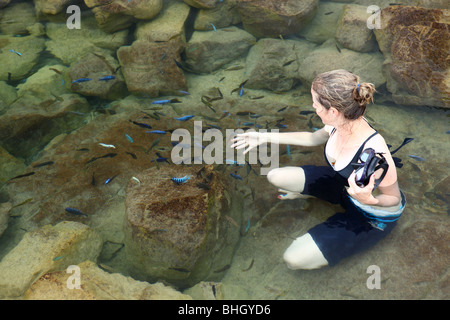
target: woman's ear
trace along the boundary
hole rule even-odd
[[[339,115],[339,111],[335,108],[334,107],[330,107],[329,110],[334,117],[337,117]]]

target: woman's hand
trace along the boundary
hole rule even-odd
[[[235,138],[230,141],[235,142],[229,147],[239,149],[246,148],[243,153],[244,155],[252,149],[264,143],[268,142],[268,138],[267,137],[264,133],[254,132],[246,132],[248,133],[238,134],[237,133],[236,138]]]
[[[367,205],[377,205],[379,201],[375,198],[372,194],[374,188],[375,180],[375,174],[371,175],[369,182],[365,187],[360,187],[356,184],[355,179],[355,170],[349,177],[348,180],[349,187],[347,191],[350,196],[357,200],[361,203]]]

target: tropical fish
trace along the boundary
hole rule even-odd
[[[185,116],[177,118],[173,118],[176,120],[181,121],[186,121],[193,118],[194,117],[196,116],[194,115],[187,115]]]
[[[55,163],[52,161],[49,161],[41,163],[34,165],[33,164],[33,168],[37,168],[49,165],[53,165]]]
[[[87,218],[88,216],[88,215],[84,213],[77,209],[69,207],[65,208],[65,210],[66,211],[71,214],[76,215],[78,215],[83,216]]]
[[[126,139],[132,143],[135,141],[127,134],[125,134]]]
[[[190,179],[191,175],[187,175],[181,178],[172,177],[171,180],[178,185],[185,183]]]
[[[110,75],[106,76],[99,78],[100,81],[105,81],[112,80],[116,78],[114,75]]]
[[[134,159],[137,159],[137,157],[134,153],[128,152],[125,153],[129,155]]]
[[[159,157],[156,159],[151,161],[155,161],[156,160],[158,162],[166,162],[170,164],[171,163],[167,160],[169,159],[162,156],[158,153],[155,154]]]
[[[13,53],[15,53],[20,56],[22,56],[22,54],[12,49],[8,50]]]
[[[217,32],[217,30],[213,23],[210,23],[213,28],[214,31]]]
[[[230,173],[230,175],[234,178],[239,180],[243,180],[243,178],[239,175],[236,173],[232,174],[234,173]]]
[[[98,159],[110,157],[112,158],[116,156],[118,154],[116,153],[110,153],[106,154],[102,156],[98,157],[94,157],[87,161],[86,164],[88,164],[92,162],[97,160]]]
[[[401,145],[393,151],[392,150],[391,155],[395,153],[401,148],[405,145],[415,139],[413,138],[405,138]]]
[[[115,148],[115,146],[111,144],[98,143],[100,144],[98,145],[100,145],[107,148]]]
[[[213,108],[211,103],[210,102],[208,97],[204,96],[202,96],[201,99],[202,103],[203,103],[207,106],[215,113],[216,113],[215,109]]]
[[[166,134],[167,133],[166,131],[158,130],[153,130],[151,131],[146,131],[146,133],[163,134]]]
[[[31,172],[27,173],[20,175],[14,177],[9,180],[10,181],[16,179],[18,179],[24,177],[30,176],[35,174],[35,172]]]
[[[132,123],[143,128],[152,129],[152,126],[148,124],[138,122],[129,120],[132,122]]]
[[[71,82],[73,83],[71,84],[75,83],[79,83],[89,81],[93,79],[90,78],[81,78],[77,79]]]
[[[176,103],[181,103],[181,101],[179,99],[175,98],[173,99],[163,100],[159,100],[151,102],[151,104],[159,104]]]
[[[104,185],[108,184],[119,174],[116,174],[110,178],[106,179],[106,182],[105,180]]]
[[[410,157],[416,160],[421,161],[425,161],[425,159],[419,156],[413,155],[407,155]]]
[[[243,166],[246,164],[241,164],[236,161],[237,160],[225,159],[226,164],[235,165]]]

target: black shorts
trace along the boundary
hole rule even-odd
[[[387,223],[383,231],[372,226],[370,219],[366,218],[350,200],[343,184],[334,177],[335,172],[330,166],[319,166],[307,165],[309,166],[301,166],[305,173],[305,185],[302,194],[309,195],[319,198],[334,204],[340,204],[345,211],[334,214],[324,222],[310,229],[308,232],[315,242],[328,262],[330,266],[335,265],[342,259],[373,246],[380,240],[386,236],[396,226],[396,221]]]

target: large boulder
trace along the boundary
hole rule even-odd
[[[17,298],[23,295],[23,294],[33,282],[43,275],[48,272],[59,270],[65,270],[68,266],[77,264],[87,260],[96,261],[101,249],[103,242],[101,238],[94,230],[83,224],[76,222],[66,221],[53,226],[48,225],[34,231],[26,233],[20,243],[5,256],[3,258],[0,263],[0,298]]]
[[[440,9],[427,9],[419,7],[399,6],[393,6],[381,10],[381,29],[374,30],[380,49],[383,53],[385,59],[383,68],[387,81],[387,88],[392,94],[393,99],[397,104],[424,105],[450,108],[450,61],[447,56],[450,49],[450,10]]]
[[[62,60],[65,64],[69,65],[79,60],[81,56],[85,55],[90,52],[101,52],[102,55],[108,55],[115,54],[116,50],[127,43],[128,30],[123,30],[112,33],[108,33],[98,28],[95,18],[91,15],[83,16],[81,29],[71,29],[67,28],[66,24],[50,22],[46,24],[46,34],[49,39],[45,43],[48,51],[56,57]]]
[[[79,93],[85,96],[96,96],[104,99],[115,100],[124,97],[127,92],[125,82],[121,72],[116,72],[119,68],[119,63],[110,55],[94,52],[90,52],[80,57],[78,61],[72,64],[67,72],[66,81],[66,86],[70,88],[73,92]],[[79,79],[92,79],[88,81],[79,83],[75,81]]]
[[[375,51],[378,47],[372,30],[367,27],[367,21],[372,14],[367,13],[367,7],[358,5],[346,5],[340,18],[336,31],[336,41],[342,46],[349,49],[360,52],[368,52]]]
[[[187,89],[186,79],[183,72],[177,64],[180,60],[180,55],[182,48],[182,43],[178,40],[173,40],[165,42],[149,42],[145,40],[137,40],[130,46],[121,47],[117,52],[117,54],[127,86],[129,92],[139,95],[145,95],[149,97],[157,97],[161,95],[168,95],[178,91]]]
[[[78,265],[81,277],[80,282],[80,288],[68,288],[67,281],[69,276],[66,271],[57,271],[47,273],[34,282],[32,286],[25,292],[24,299],[31,300],[190,300],[192,299],[189,295],[180,293],[172,288],[161,283],[150,284],[145,282],[135,280],[118,273],[111,274],[101,269],[93,261],[85,261]]]
[[[92,9],[99,27],[106,32],[111,33],[120,30],[126,29],[138,20],[149,20],[156,16],[162,10],[163,4],[163,0],[137,0],[129,1],[115,0],[111,1],[97,0],[85,0],[86,5]]]
[[[185,43],[185,24],[190,12],[190,7],[182,2],[171,1],[166,4],[160,14],[150,21],[141,21],[137,23],[136,31],[135,34],[136,40],[145,40],[150,42],[165,41],[176,39],[180,40],[182,44]]]
[[[217,29],[217,31],[195,31],[189,41],[185,52],[186,56],[186,64],[190,71],[197,73],[209,73],[247,53],[251,45],[255,42],[255,38],[247,32],[236,27],[229,27],[226,31],[222,29]]]
[[[266,89],[276,91],[288,91],[299,81],[299,66],[304,57],[308,56],[315,46],[315,45],[307,41],[302,40],[296,41],[290,40],[272,39],[268,38],[259,40],[257,44],[253,46],[250,50],[246,60],[246,73],[248,80],[246,84],[246,88],[259,89]]]
[[[145,171],[137,176],[140,182],[131,181],[127,189],[125,231],[125,248],[130,266],[130,274],[135,278],[149,281],[164,280],[178,287],[189,287],[203,280],[219,280],[229,266],[240,236],[242,217],[241,200],[231,194],[231,188],[225,188],[226,181],[221,178],[211,165],[202,168],[180,165],[161,170],[154,168]],[[171,177],[184,177],[186,174],[191,176],[187,183],[178,185],[171,181]],[[199,183],[208,184],[209,190],[199,187]]]
[[[1,60],[0,69],[0,80],[21,80],[29,76],[33,69],[38,63],[40,54],[44,49],[45,40],[43,38],[34,36],[24,37],[0,36],[0,62]]]
[[[320,46],[315,48],[309,55],[300,62],[299,73],[299,77],[304,85],[310,86],[315,77],[320,73],[337,69],[345,69],[359,75],[363,81],[372,83],[377,87],[382,86],[386,81],[382,72],[382,66],[383,58],[382,54],[378,52],[364,53],[359,53],[355,51],[338,47],[334,39],[330,39]]]
[[[64,94],[57,96],[51,95],[51,91],[47,96],[42,99],[33,95],[33,92],[29,92],[18,99],[11,105],[7,112],[0,116],[0,143],[6,150],[14,156],[26,159],[34,155],[46,145],[50,140],[64,132],[77,128],[83,124],[83,119],[76,112],[86,112],[90,108],[86,100],[78,95],[70,94]]]
[[[213,24],[215,28],[220,28],[227,27],[231,25],[235,25],[241,22],[241,19],[237,9],[236,0],[230,0],[228,1],[222,1],[219,5],[214,8],[210,9],[200,9],[196,17],[194,25],[194,30],[210,31]]]
[[[309,23],[297,33],[299,35],[303,37],[308,41],[316,43],[321,44],[327,40],[334,37],[336,32],[336,27],[341,16],[343,9],[345,5],[342,3],[324,2],[320,2],[316,14],[310,23]]]
[[[289,34],[295,34],[303,27],[308,24],[315,15],[319,1],[317,0],[306,0],[302,1],[290,0],[281,0],[277,1],[267,0],[237,0],[238,10],[241,17],[244,29],[258,38],[267,37],[277,37]]]

